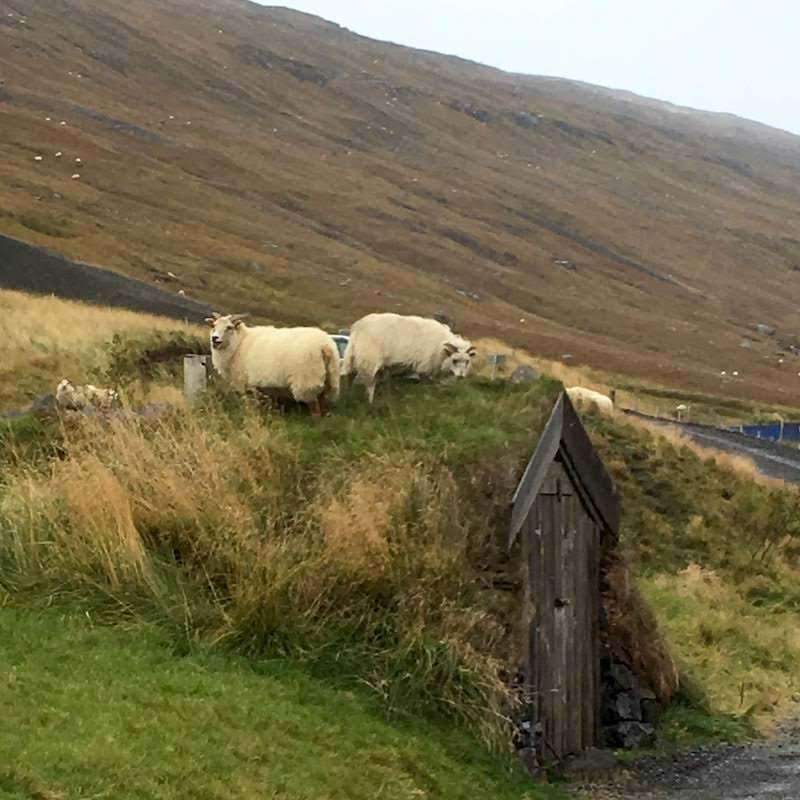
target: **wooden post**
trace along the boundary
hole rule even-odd
[[[206,355],[188,355],[184,357],[184,393],[187,401],[190,406],[195,404],[199,397],[207,389],[207,366],[209,357]]]
[[[502,368],[505,363],[506,359],[506,354],[491,354],[488,358],[489,364],[490,362],[492,368],[491,373],[491,380],[494,381],[495,380],[498,367]]]

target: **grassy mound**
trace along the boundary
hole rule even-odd
[[[105,618],[160,620],[184,641],[209,640],[256,655],[291,656],[327,674],[348,675],[371,686],[389,709],[447,717],[460,721],[490,744],[508,744],[511,700],[505,673],[509,662],[508,593],[492,591],[491,572],[506,531],[496,520],[505,509],[518,475],[551,408],[557,385],[542,381],[526,389],[476,380],[458,384],[386,386],[372,409],[353,395],[316,427],[305,414],[263,415],[234,396],[218,396],[193,413],[177,412],[157,420],[76,421],[59,429],[60,458],[12,459],[0,499],[0,584],[9,595],[76,603]]]
[[[398,800],[420,797],[454,800],[479,797],[540,800],[562,797],[558,790],[533,786],[503,760],[490,757],[475,743],[420,721],[389,724],[367,694],[321,683],[287,662],[246,660],[199,650],[179,657],[174,651],[174,642],[152,627],[126,632],[92,625],[89,620],[50,612],[37,614],[4,609],[0,613],[0,671],[5,677],[0,686],[4,723],[0,728],[0,796],[12,800],[72,797],[117,797],[168,800],[190,797],[200,800],[240,800],[269,797],[286,800],[382,798]]]
[[[501,587],[508,500],[561,387],[548,379],[518,387],[478,377],[457,383],[390,383],[379,387],[376,404],[368,408],[356,386],[318,426],[302,413],[269,414],[217,389],[192,413],[182,408],[155,419],[63,420],[29,417],[0,422],[0,595],[17,605],[55,605],[111,623],[157,625],[180,652],[204,643],[257,658],[282,657],[320,675],[368,688],[384,710],[454,721],[495,747],[509,741],[509,664],[515,663],[513,595]],[[638,583],[680,663],[684,704],[669,713],[663,731],[674,739],[738,737],[786,710],[795,689],[800,607],[800,508],[795,491],[759,484],[749,475],[622,421],[586,416],[590,431],[623,496],[623,545]],[[61,360],[127,388],[127,397],[177,394],[172,358],[191,345],[194,330],[152,327],[143,317],[109,342],[111,332],[129,325],[127,315],[55,302],[54,313],[98,313],[98,339],[60,338],[60,327],[19,314],[16,340],[31,343],[46,330]],[[41,383],[43,366],[20,359],[8,367],[23,386]],[[637,615],[634,625],[652,627],[646,614]],[[152,369],[153,353],[167,358]],[[656,663],[644,653],[636,664]]]
[[[697,455],[689,446],[626,424],[593,418],[589,422],[595,442],[623,496],[622,541],[641,590],[658,619],[681,669],[684,699],[691,708],[676,708],[665,721],[664,734],[683,742],[695,738],[734,738],[749,733],[752,723],[762,728],[789,711],[796,697],[800,644],[800,497],[796,489],[754,482],[752,475]]]

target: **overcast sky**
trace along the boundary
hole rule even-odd
[[[370,37],[461,56],[512,71],[577,79],[702,109],[731,112],[800,134],[800,2],[793,0],[531,0],[292,0],[277,3],[319,15]]]

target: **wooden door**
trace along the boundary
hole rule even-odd
[[[527,679],[540,755],[547,759],[558,759],[596,745],[599,737],[600,690],[599,637],[600,593],[599,578],[599,531],[562,464],[556,461],[552,465],[523,528],[523,550],[527,568],[526,613],[529,618]]]

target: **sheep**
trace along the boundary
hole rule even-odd
[[[103,389],[90,384],[75,386],[72,382],[65,378],[58,385],[56,389],[56,403],[59,409],[74,411],[98,410],[103,411],[109,411],[120,406],[120,399],[118,393],[112,389]]]
[[[599,392],[584,387],[574,386],[566,389],[566,393],[574,405],[579,406],[585,405],[590,408],[593,403],[599,412],[613,414],[614,405],[611,398]]]
[[[240,391],[261,392],[279,397],[291,396],[295,401],[306,404],[316,419],[326,412],[328,401],[336,400],[339,393],[340,375],[338,350],[332,338],[321,329],[309,327],[291,328],[278,328],[271,326],[247,326],[242,320],[245,315],[240,314],[223,316],[216,314],[206,320],[210,327],[210,338],[213,366],[218,373]]]
[[[374,313],[361,318],[351,328],[350,339],[344,358],[344,374],[358,379],[365,384],[369,403],[373,402],[377,376],[383,370],[398,372],[412,372],[420,376],[433,376],[447,372],[460,378],[467,375],[476,352],[471,343],[453,332],[448,326],[436,320],[417,316],[405,316],[392,313]]]

